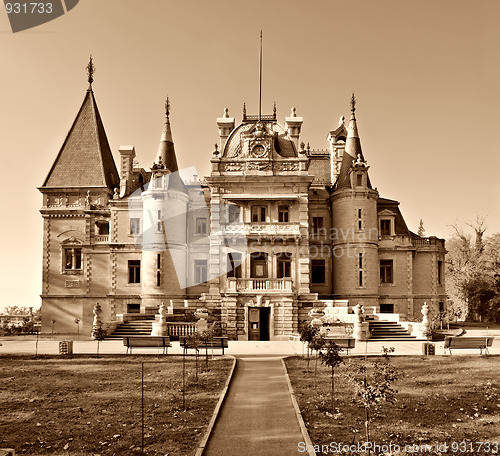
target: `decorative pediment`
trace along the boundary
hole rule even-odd
[[[80,240],[73,236],[70,237],[62,241],[61,244],[66,245],[82,245],[83,243],[84,242]]]
[[[379,212],[378,213],[379,216],[395,217],[396,213],[387,209],[385,209]]]

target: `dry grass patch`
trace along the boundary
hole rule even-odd
[[[372,415],[370,440],[379,444],[390,443],[401,445],[447,443],[467,441],[476,442],[497,442],[500,448],[500,356],[481,357],[477,356],[433,356],[429,357],[393,356],[389,360],[399,373],[399,379],[395,384],[397,401],[394,405],[383,403]],[[314,444],[327,445],[332,442],[349,444],[365,440],[364,427],[364,409],[355,403],[352,388],[346,379],[352,362],[363,362],[362,358],[345,358],[345,363],[336,369],[335,410],[331,410],[331,397],[330,368],[318,368],[317,388],[314,388],[314,368],[308,373],[306,359],[295,357],[285,360],[304,420]],[[474,445],[474,454],[483,454],[477,451],[479,445]],[[368,366],[375,358],[368,357]],[[457,455],[460,451],[450,452]],[[484,454],[495,454],[491,451]]]
[[[195,366],[193,357],[187,357],[186,370],[186,411],[182,406],[182,357],[178,356],[106,356],[99,358],[86,356],[67,358],[56,356],[37,359],[26,357],[0,356],[0,447],[13,447],[17,454],[42,455],[128,455],[141,453],[141,363],[144,362],[144,391],[145,455],[192,455],[207,426],[227,377],[233,360],[225,358],[210,359],[209,372],[200,372],[197,383],[194,376]]]

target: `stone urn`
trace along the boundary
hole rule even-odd
[[[308,315],[312,318],[311,325],[319,329],[323,326],[323,318],[325,314],[323,310],[321,309],[316,309],[314,308],[310,310]]]
[[[166,314],[167,310],[162,302],[158,309],[158,313],[156,317],[156,321],[152,325],[151,336],[168,336],[168,332],[166,320]]]
[[[207,330],[208,328],[208,324],[207,319],[209,315],[208,309],[204,308],[200,308],[195,311],[194,316],[199,319],[196,323],[196,328],[197,332],[202,332]]]

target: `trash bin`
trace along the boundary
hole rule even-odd
[[[62,355],[69,355],[73,354],[73,341],[60,341],[59,344],[59,354]]]
[[[427,356],[428,355],[435,355],[435,345],[432,343],[422,343],[422,354]]]

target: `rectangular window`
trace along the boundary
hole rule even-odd
[[[277,278],[286,278],[291,277],[291,254],[285,253],[281,253],[277,258]]]
[[[311,265],[311,280],[312,284],[324,284],[326,275],[325,272],[325,261],[323,260],[312,260]]]
[[[158,210],[157,213],[157,231],[160,232],[162,231],[162,217],[161,210]]]
[[[199,234],[205,234],[207,231],[207,219],[205,218],[196,218],[196,233]]]
[[[386,284],[390,284],[393,283],[393,261],[392,259],[390,260],[380,260],[380,283]]]
[[[362,231],[361,230],[363,229],[362,218],[362,209],[358,209],[358,230]]]
[[[253,207],[252,208],[252,222],[265,222],[266,220],[266,208],[262,206],[255,206]]]
[[[438,284],[441,285],[442,283],[442,277],[443,265],[443,261],[440,260],[436,263],[438,263],[437,269],[438,279]]]
[[[279,206],[278,211],[278,216],[279,214],[278,221],[282,223],[286,223],[289,222],[289,208],[286,206]]]
[[[82,270],[82,248],[64,248],[64,270]]]
[[[140,219],[138,218],[131,218],[130,221],[130,234],[135,235],[139,235],[140,233]]]
[[[97,221],[95,222],[96,228],[96,234],[99,235],[109,235],[109,221]]]
[[[204,283],[207,281],[207,260],[195,260],[195,279],[197,284]]]
[[[389,219],[381,219],[380,222],[380,234],[383,236],[390,236],[391,234],[391,220]]]
[[[156,276],[156,286],[159,287],[161,286],[161,255],[159,252],[157,255],[157,260],[156,269],[157,267]]]
[[[312,233],[318,235],[322,235],[327,233],[324,230],[324,218],[322,217],[313,217],[312,222]]]
[[[129,260],[128,263],[129,281],[127,281],[131,284],[139,284],[141,279],[140,268],[141,264],[141,260]]]
[[[241,278],[241,254],[236,252],[233,252],[228,254],[227,259],[227,264],[228,268],[227,277]]]
[[[385,303],[381,303],[380,306],[380,313],[394,313],[394,304]]]
[[[363,287],[363,271],[360,270],[359,273],[359,287]]]
[[[229,215],[228,219],[229,223],[233,223],[234,222],[239,221],[240,213],[240,207],[235,205],[230,205],[229,208]]]
[[[363,267],[363,255],[364,254],[360,253],[358,255],[358,265],[361,270]]]
[[[362,176],[361,174],[357,174],[357,186],[362,186]]]

